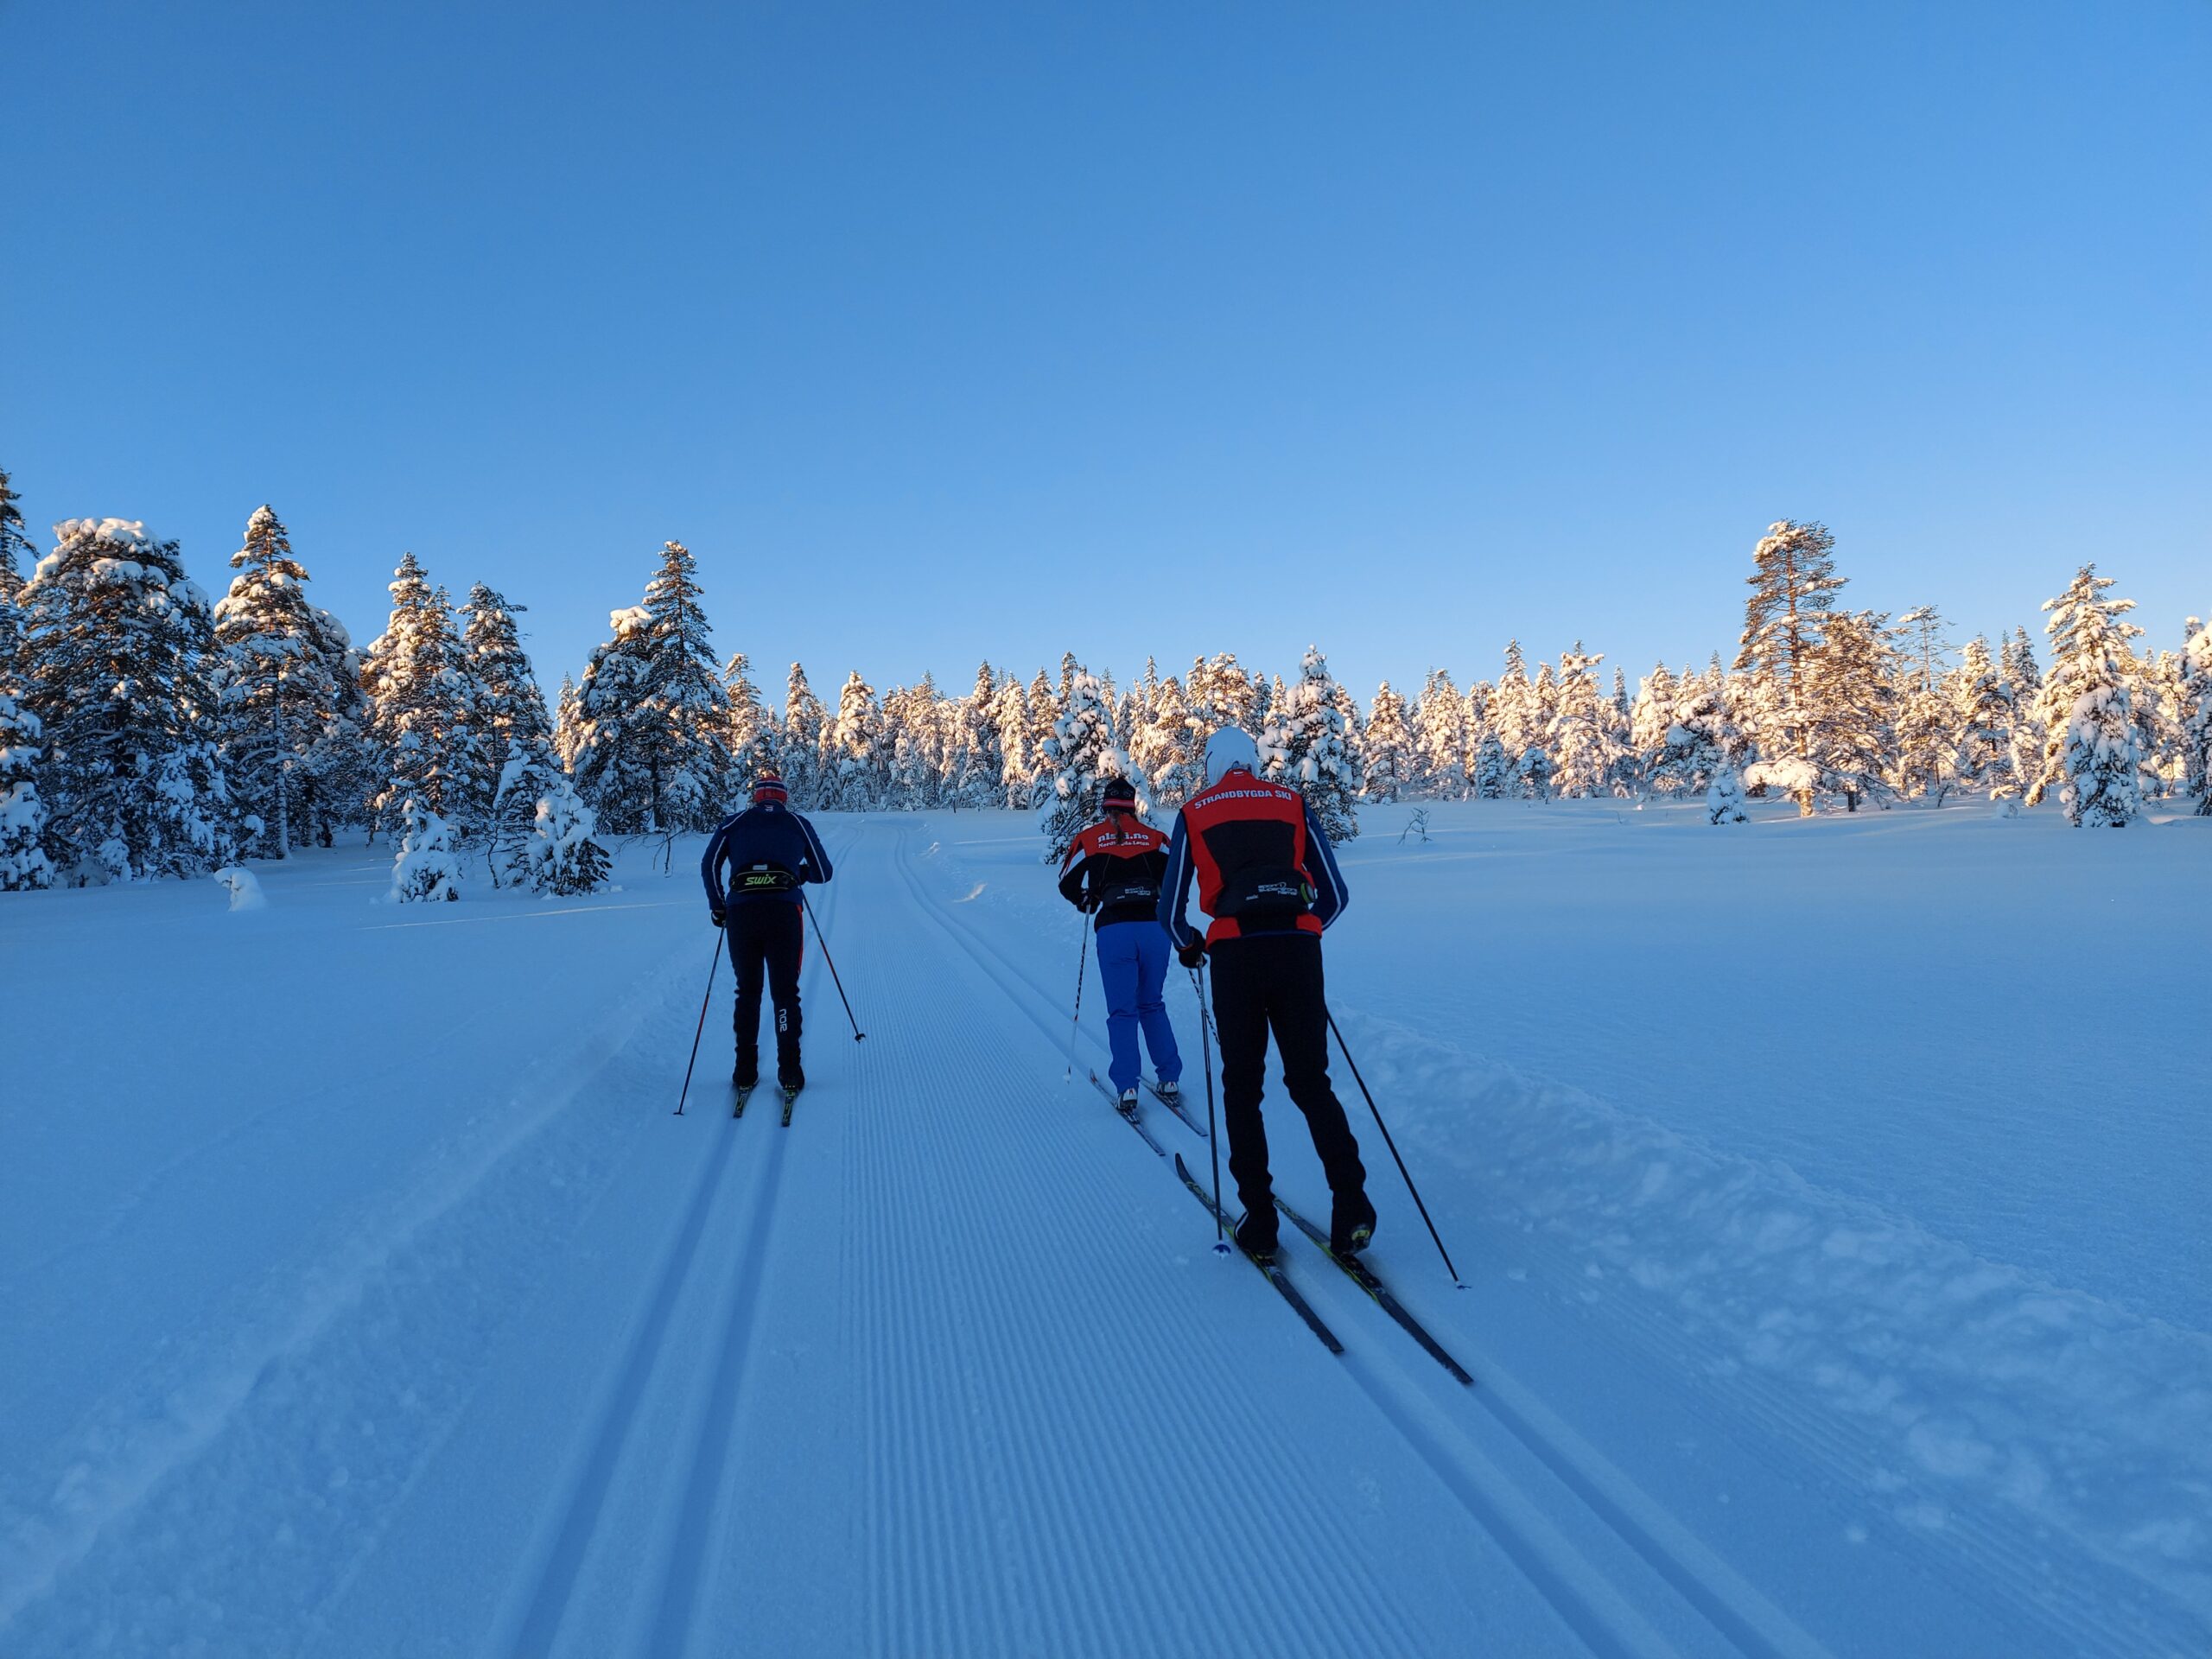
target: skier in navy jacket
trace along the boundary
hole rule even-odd
[[[737,980],[734,1024],[737,1046],[734,1084],[750,1090],[758,1082],[760,1013],[764,976],[775,1009],[779,1085],[793,1092],[804,1084],[800,1048],[802,1025],[798,985],[804,948],[803,883],[829,881],[834,874],[830,861],[809,820],[789,809],[786,787],[774,772],[763,772],[755,782],[752,807],[724,822],[710,838],[701,865],[714,925],[725,930]]]

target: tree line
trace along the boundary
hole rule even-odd
[[[1715,823],[1742,820],[1745,798],[1787,797],[1804,813],[1980,795],[2033,804],[2055,792],[2074,823],[2124,826],[2161,798],[2212,810],[2212,630],[2190,618],[2179,648],[2146,652],[2113,582],[2086,564],[2046,607],[2047,670],[2024,627],[1958,645],[1932,605],[1894,615],[1844,606],[1831,532],[1816,523],[1779,521],[1758,542],[1736,657],[1627,678],[1580,643],[1531,669],[1516,639],[1494,681],[1432,669],[1411,699],[1385,681],[1363,708],[1311,647],[1288,683],[1221,653],[1123,686],[1067,656],[1027,681],[985,662],[966,691],[947,694],[931,677],[880,693],[855,670],[826,704],[797,663],[772,708],[743,652],[717,660],[693,555],[669,541],[644,592],[549,709],[521,642],[516,603],[479,582],[458,605],[410,553],[397,565],[385,628],[365,648],[308,595],[309,575],[270,506],[250,516],[227,592],[213,603],[186,576],[179,549],[129,520],[67,519],[34,564],[8,474],[0,472],[0,889],[192,875],[363,831],[393,846],[396,898],[450,899],[465,861],[480,859],[493,881],[560,893],[588,891],[606,878],[605,838],[707,830],[772,766],[804,810],[1036,808],[1052,857],[1091,817],[1107,778],[1130,777],[1150,811],[1172,810],[1201,784],[1205,738],[1226,725],[1254,734],[1266,772],[1300,788],[1333,836],[1357,835],[1357,804],[1407,799],[1609,798],[1696,799]]]

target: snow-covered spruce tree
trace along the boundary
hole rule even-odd
[[[578,689],[571,772],[575,787],[611,835],[643,835],[652,826],[654,785],[651,770],[651,743],[643,728],[651,718],[645,706],[652,646],[650,613],[641,606],[611,612],[612,639],[594,648]]]
[[[879,810],[885,804],[890,760],[886,749],[884,721],[873,690],[855,670],[841,690],[838,710],[829,735],[823,788],[824,805],[836,810],[865,811]]]
[[[16,598],[22,585],[17,557],[22,521],[6,473],[0,470],[0,892],[44,888],[51,884],[54,871],[43,847],[48,817],[37,783],[44,762],[39,719],[22,702],[17,671],[22,643],[22,615]]]
[[[1380,683],[1371,706],[1363,743],[1362,761],[1367,799],[1391,804],[1412,789],[1415,773],[1413,735],[1406,719],[1406,702],[1386,679]]]
[[[1258,689],[1254,678],[1244,671],[1233,653],[1219,653],[1210,661],[1195,660],[1192,676],[1185,683],[1185,694],[1205,736],[1227,726],[1257,734]]]
[[[1050,740],[1061,712],[1046,673],[1040,667],[1026,693],[1028,742],[1027,747],[1032,760],[1039,790],[1049,784],[1049,772],[1043,760],[1045,746]]]
[[[1554,764],[1554,786],[1557,793],[1570,799],[1605,797],[1611,793],[1617,758],[1605,705],[1593,671],[1603,659],[1601,653],[1587,653],[1580,641],[1562,655],[1556,706],[1549,724],[1548,748]]]
[[[1027,703],[1020,681],[1010,671],[1001,679],[994,692],[988,714],[1000,760],[996,804],[1010,808],[1026,809],[1032,804],[1035,780]]]
[[[1679,779],[1666,768],[1669,747],[1668,734],[1675,720],[1675,679],[1662,660],[1641,683],[1630,715],[1629,742],[1636,757],[1644,788],[1655,792],[1672,792],[1682,787]]]
[[[1459,799],[1468,791],[1466,707],[1448,670],[1431,669],[1414,709],[1412,728],[1418,791],[1433,799]]]
[[[468,727],[474,698],[454,615],[443,588],[433,588],[419,561],[405,553],[389,588],[394,602],[385,630],[368,648],[361,665],[361,683],[372,707],[370,734],[382,780],[370,803],[376,829],[396,830],[400,810],[410,797],[442,820],[476,810],[488,818],[489,801],[474,798],[482,789],[482,747]]]
[[[22,636],[16,666],[28,712],[38,721],[48,753],[41,791],[46,810],[45,852],[61,880],[73,884],[200,875],[232,861],[235,817],[213,733],[213,695],[208,675],[213,624],[205,594],[185,577],[176,543],[151,537],[138,521],[86,518],[57,524],[55,550],[41,561],[21,594]]]
[[[749,660],[745,652],[734,652],[723,667],[723,685],[729,720],[725,741],[732,763],[731,786],[736,799],[747,798],[753,779],[762,769],[774,765],[777,747],[775,725],[757,685],[751,680]]]
[[[2184,772],[2183,784],[2185,796],[2193,802],[2194,816],[2212,817],[2212,626],[2190,618],[2183,658]]]
[[[1504,799],[1516,793],[1518,787],[1516,768],[1494,731],[1485,732],[1477,744],[1470,782],[1471,792],[1479,799]]]
[[[1829,613],[1820,646],[1806,664],[1803,706],[1812,721],[1808,730],[1809,756],[1819,769],[1818,789],[1843,799],[1847,811],[1855,811],[1863,801],[1885,802],[1893,792],[1890,781],[1894,766],[1897,690],[1891,671],[1895,654],[1886,616],[1872,612]]]
[[[1532,744],[1523,753],[1516,769],[1521,797],[1533,801],[1544,802],[1552,799],[1554,769],[1550,756],[1541,744]]]
[[[0,468],[0,602],[17,602],[24,581],[22,572],[27,564],[35,563],[18,498],[7,469]],[[0,660],[0,673],[7,672],[7,663]]]
[[[392,902],[453,901],[458,899],[457,885],[461,873],[449,825],[420,800],[410,795],[397,804],[396,815],[402,830],[402,839],[394,861],[389,899]]]
[[[1134,740],[1129,754],[1134,777],[1142,781],[1157,807],[1166,811],[1177,809],[1203,785],[1203,752],[1180,681],[1173,675],[1160,683],[1153,695],[1148,713]]]
[[[1544,730],[1544,719],[1526,668],[1525,657],[1519,640],[1510,639],[1504,652],[1506,667],[1497,683],[1491,702],[1491,726],[1509,757],[1516,764],[1529,747],[1541,741]]]
[[[1056,727],[1043,757],[1052,775],[1041,827],[1047,843],[1046,861],[1061,861],[1077,834],[1100,816],[1104,784],[1113,778],[1128,778],[1137,788],[1140,812],[1149,812],[1147,787],[1114,739],[1102,688],[1096,678],[1078,669],[1071,678],[1068,709]]]
[[[995,712],[999,689],[996,671],[987,661],[981,663],[969,694],[957,705],[957,718],[961,732],[957,770],[945,782],[958,807],[988,807],[998,804],[1005,766]]]
[[[500,779],[491,864],[497,881],[502,886],[526,886],[541,893],[569,896],[594,892],[605,884],[611,864],[607,852],[594,840],[594,817],[575,791],[547,741],[515,741]]]
[[[2043,677],[2028,632],[2022,626],[2000,638],[1999,670],[2012,695],[2014,716],[2011,760],[2014,776],[2024,793],[2033,789],[2043,771],[2046,734],[2041,715]]]
[[[776,759],[791,805],[801,810],[817,810],[823,805],[823,756],[829,723],[826,709],[811,688],[803,665],[794,661],[790,666],[780,730],[776,747]]]
[[[2041,772],[2028,798],[2032,804],[2056,782],[2067,817],[2076,827],[2126,827],[2141,815],[2137,748],[2127,677],[2131,640],[2142,630],[2121,620],[2133,607],[2133,601],[2103,597],[2114,579],[2096,577],[2092,563],[2082,566],[2065,593],[2044,603],[2054,659],[2041,690],[2042,721],[2049,735]]]
[[[572,676],[564,673],[556,702],[553,747],[564,769],[572,766],[581,740],[580,695]]]
[[[1269,719],[1257,743],[1264,777],[1299,789],[1326,836],[1333,842],[1356,838],[1359,830],[1355,808],[1362,784],[1340,707],[1339,690],[1318,646],[1309,645],[1302,658],[1300,681],[1271,699]]]
[[[1746,822],[1749,817],[1745,807],[1742,779],[1734,766],[1725,762],[1714,772],[1705,793],[1705,808],[1708,823],[1717,824]]]
[[[1714,783],[1724,771],[1734,775],[1737,797],[1741,798],[1742,782],[1736,763],[1742,742],[1726,708],[1725,696],[1706,676],[1685,675],[1677,682],[1673,719],[1662,735],[1653,773],[1653,787],[1667,794],[1709,795]]]
[[[1796,800],[1802,815],[1810,815],[1820,769],[1812,753],[1812,734],[1818,713],[1808,697],[1808,678],[1837,595],[1846,582],[1834,572],[1834,536],[1823,524],[1785,520],[1773,523],[1754,549],[1754,569],[1735,668],[1756,682],[1751,734],[1769,771]]]
[[[2018,791],[2012,760],[2012,730],[2016,713],[2011,686],[1991,657],[1986,640],[1978,636],[1964,647],[1961,665],[1949,681],[1948,696],[1955,732],[1958,779],[1961,788],[1983,791],[1992,799],[2005,798]]]
[[[216,652],[209,671],[218,709],[217,728],[226,773],[247,827],[257,831],[249,849],[280,859],[317,838],[317,817],[327,835],[334,794],[352,785],[353,754],[329,744],[333,727],[344,722],[348,745],[358,745],[363,710],[348,639],[335,620],[307,600],[308,572],[294,556],[284,525],[265,504],[250,517],[242,547],[229,561],[237,574],[213,613]],[[321,775],[334,771],[348,775],[345,781]],[[318,796],[326,810],[314,810]]]
[[[1909,798],[1928,798],[1939,806],[1960,782],[1957,711],[1944,686],[1951,649],[1944,632],[1948,624],[1933,605],[1916,607],[1898,618],[1898,630],[1905,646],[1896,659],[1902,671],[1897,692],[1896,753],[1892,782],[1898,794]]]
[[[554,733],[544,697],[520,640],[514,616],[525,609],[480,582],[473,585],[461,614],[467,619],[462,641],[474,699],[471,725],[491,757],[495,777],[514,741],[550,743]]]
[[[734,766],[726,738],[730,720],[691,554],[680,542],[664,543],[661,567],[645,589],[644,606],[650,618],[643,730],[652,793],[650,823],[660,833],[699,832],[716,827],[732,798]]]

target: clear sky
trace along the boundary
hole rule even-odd
[[[721,648],[748,650],[772,692],[795,655],[824,690],[858,665],[881,687],[931,669],[951,689],[986,655],[1028,673],[1067,649],[1122,676],[1222,647],[1284,672],[1313,639],[1361,694],[1437,664],[1491,677],[1509,634],[1546,658],[1579,637],[1636,672],[1734,645],[1751,543],[1772,518],[1825,518],[1855,603],[1893,610],[1932,600],[1970,632],[2028,621],[2084,558],[2099,561],[2163,645],[2212,601],[2212,11],[2204,0],[1968,4],[936,4],[0,3],[0,449],[35,526],[86,513],[144,518],[216,592],[251,508],[273,502],[327,604],[365,640],[381,627],[391,566],[410,548],[458,594],[482,577],[518,600],[549,688],[636,598],[665,537],[697,552]]]

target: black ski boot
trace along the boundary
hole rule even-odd
[[[803,1069],[797,1059],[779,1065],[778,1070],[778,1085],[788,1095],[795,1095],[805,1087],[805,1079]]]
[[[1331,1229],[1331,1250],[1338,1256],[1349,1256],[1367,1247],[1372,1237],[1377,1217],[1363,1191],[1334,1200]]]
[[[1236,1225],[1234,1236],[1238,1247],[1254,1260],[1263,1264],[1272,1263],[1277,1253],[1279,1245],[1276,1213],[1271,1202],[1264,1207],[1250,1210]]]
[[[753,1047],[741,1047],[737,1052],[732,1079],[734,1086],[741,1090],[749,1090],[757,1085],[759,1071],[758,1050]]]

